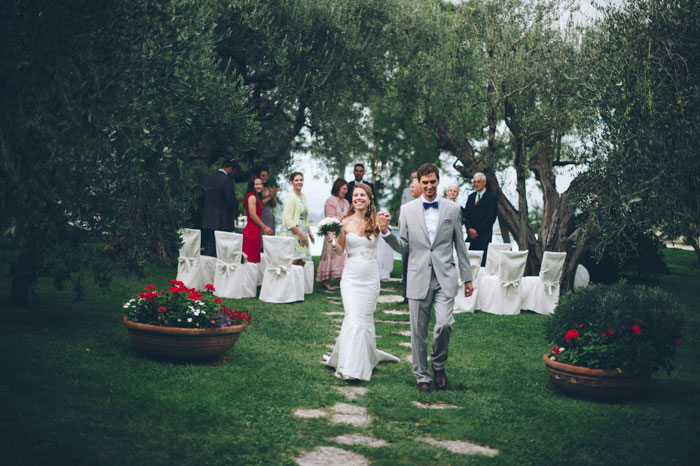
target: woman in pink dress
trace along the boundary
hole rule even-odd
[[[243,245],[242,250],[247,256],[249,262],[258,263],[261,259],[261,232],[265,234],[273,234],[272,229],[264,224],[261,219],[261,215],[263,207],[261,197],[263,186],[262,179],[258,176],[252,176],[248,184],[247,193],[244,202],[244,207],[246,212],[247,220],[246,226],[243,230]]]
[[[330,285],[330,280],[337,279],[341,277],[345,262],[345,255],[338,255],[333,251],[329,242],[324,242],[322,253],[317,272],[317,281],[321,283],[327,291],[333,291],[336,289]],[[325,202],[325,217],[332,217],[340,220],[347,215],[349,208],[349,203],[345,198],[348,188],[347,182],[343,178],[338,178],[334,183],[331,192],[332,196]]]

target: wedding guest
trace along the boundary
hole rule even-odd
[[[291,174],[289,178],[292,183],[292,190],[286,197],[283,204],[282,224],[280,228],[279,236],[289,236],[294,237],[294,245],[293,264],[303,266],[306,261],[311,261],[311,257],[309,244],[309,240],[313,243],[316,241],[309,225],[308,212],[308,206],[305,195],[301,192],[304,182],[303,174],[295,171]]]
[[[233,180],[233,174],[237,163],[232,160],[225,160],[217,171],[208,177],[205,184],[204,204],[201,224],[202,236],[202,242],[204,249],[204,255],[216,257],[215,230],[233,232],[234,224],[238,209],[238,201],[235,195],[235,186]]]
[[[262,201],[263,180],[257,176],[252,176],[247,187],[247,193],[244,200],[244,204],[247,220],[246,226],[243,230],[243,245],[242,250],[247,256],[248,262],[259,263],[261,259],[261,244],[262,240],[261,233],[270,235],[274,233],[273,230],[262,222],[261,217],[263,208]]]
[[[259,175],[263,183],[262,198],[263,209],[261,218],[264,224],[268,226],[272,231],[273,236],[276,229],[275,220],[273,210],[277,203],[277,194],[279,191],[279,187],[274,187],[272,183],[269,179],[269,173],[267,169],[264,168],[260,170]]]
[[[419,182],[418,181],[417,172],[412,172],[412,181],[408,189],[410,198],[402,196],[402,205],[421,196],[422,190]],[[408,264],[408,253],[402,253],[402,295],[404,299],[398,304],[407,305],[408,301],[406,294],[406,288]],[[400,216],[399,218],[399,224],[400,222]]]
[[[363,183],[370,187],[373,195],[373,199],[377,200],[376,199],[374,188],[373,184],[363,180],[363,177],[365,173],[365,166],[361,163],[356,163],[353,170],[354,180],[348,184],[348,191],[345,197],[349,204],[352,202],[352,195],[354,188],[357,184]]]
[[[451,201],[456,202],[457,198],[459,194],[459,188],[457,185],[453,184],[448,187],[446,191],[446,198]]]
[[[479,172],[474,174],[473,179],[475,190],[469,197],[465,206],[463,219],[468,235],[466,242],[470,242],[470,249],[484,251],[482,262],[482,266],[485,265],[488,246],[492,239],[492,232],[494,223],[497,217],[497,199],[495,195],[486,188],[486,177],[483,173]]]
[[[413,195],[412,185],[413,181],[417,181],[417,171],[412,171],[411,174],[411,182],[408,187],[405,188],[402,194],[401,205],[402,205],[418,197]]]
[[[326,290],[333,291],[336,289],[330,284],[330,280],[337,279],[341,277],[345,261],[345,255],[336,254],[333,250],[330,242],[324,241],[321,258],[318,267],[316,280],[322,284]],[[326,202],[324,209],[326,218],[335,218],[340,220],[348,214],[350,205],[345,197],[348,187],[348,183],[342,178],[337,178],[332,186],[331,195]]]

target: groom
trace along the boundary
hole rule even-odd
[[[426,163],[418,167],[417,174],[422,191],[422,196],[401,206],[399,238],[390,232],[388,226],[389,214],[385,212],[379,213],[386,218],[378,222],[385,240],[398,253],[408,253],[407,289],[406,294],[409,301],[413,370],[417,378],[417,390],[431,392],[430,375],[427,362],[427,342],[431,308],[435,307],[436,322],[433,333],[433,351],[431,357],[435,387],[443,391],[447,384],[445,365],[448,355],[448,347],[452,329],[454,297],[457,293],[457,274],[453,257],[453,249],[457,251],[460,275],[464,281],[464,292],[467,297],[472,295],[471,269],[462,231],[461,209],[458,204],[437,197],[437,188],[439,184],[439,170],[434,164]]]

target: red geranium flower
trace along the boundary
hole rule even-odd
[[[608,334],[611,335],[614,333],[614,329],[610,328],[608,330]]]
[[[207,284],[205,287],[206,290],[209,291],[214,292],[215,290],[214,286],[211,284]]]
[[[223,301],[219,298],[216,298],[212,301],[217,304],[221,304],[222,302]]]
[[[149,285],[145,287],[145,290],[150,291],[151,291],[155,290],[155,286],[153,285]]]
[[[640,328],[636,325],[635,325],[631,327],[631,330],[634,334],[639,335],[641,334],[641,332]]]
[[[158,312],[165,312],[166,310],[167,309],[163,306],[160,306],[158,310],[160,311]]]
[[[579,328],[582,328],[584,325],[582,322],[579,326]]]
[[[569,343],[570,343],[572,339],[576,339],[579,338],[580,335],[578,331],[576,330],[569,330],[566,334],[566,342]]]
[[[677,345],[680,345],[682,343],[682,339],[678,338],[675,338],[674,341]]]

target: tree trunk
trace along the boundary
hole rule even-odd
[[[700,261],[700,245],[698,244],[698,240],[690,233],[685,236],[685,243],[691,246],[695,252],[697,256],[699,261]]]

